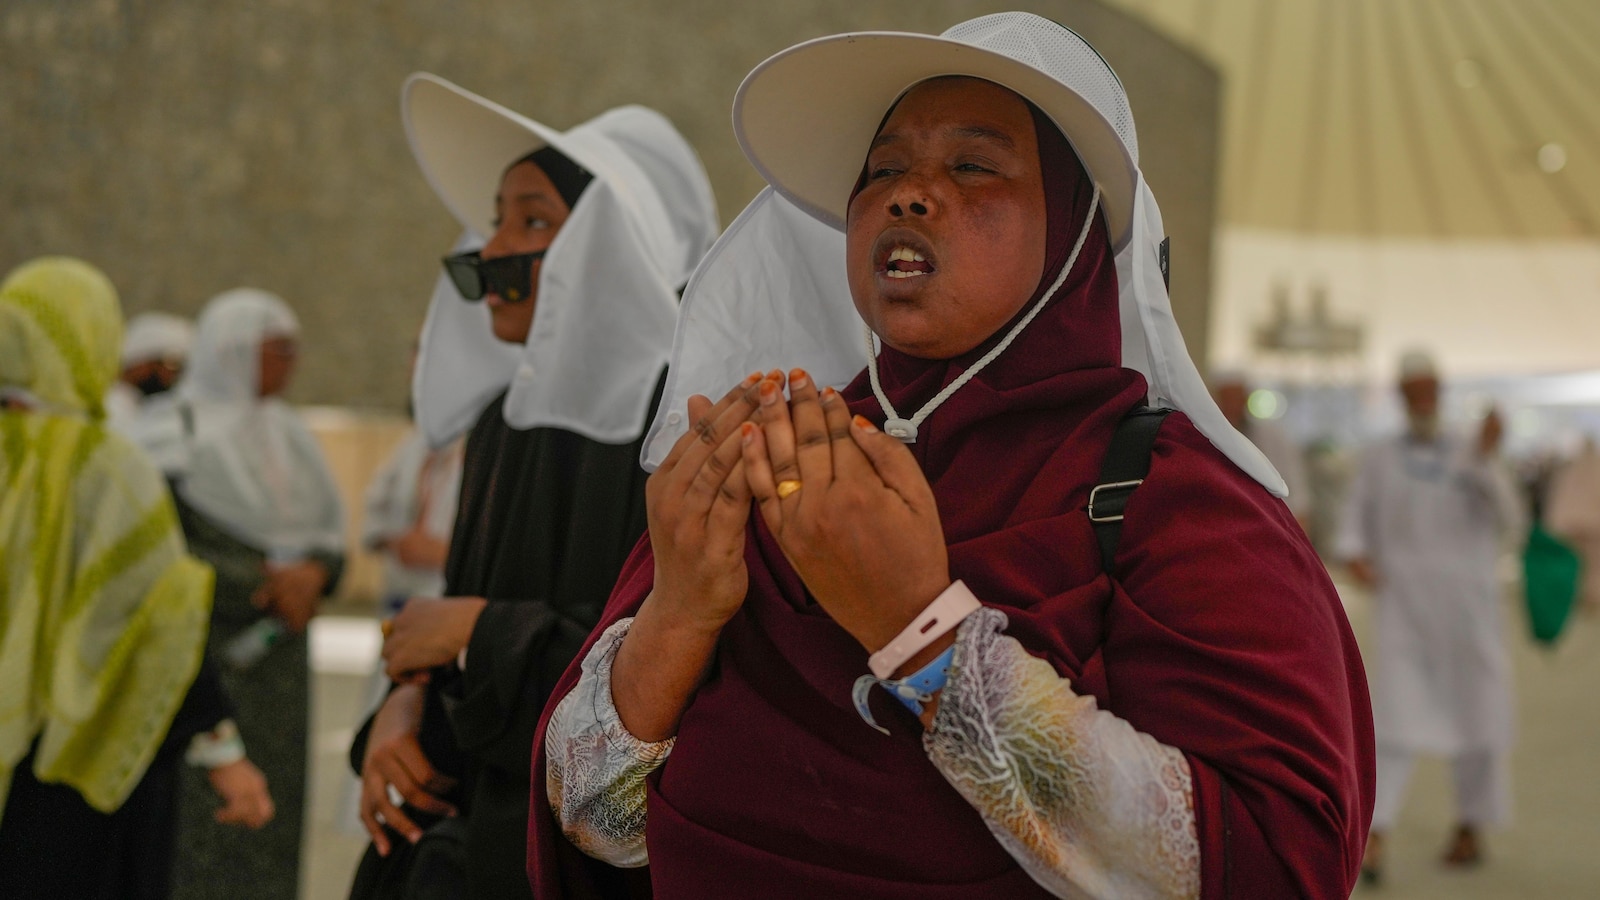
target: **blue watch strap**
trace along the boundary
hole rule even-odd
[[[880,685],[915,715],[921,715],[925,703],[931,701],[932,695],[946,686],[954,655],[955,645],[953,644],[917,672],[898,680],[879,679],[870,674],[862,675],[854,684],[853,697],[858,713],[869,725],[886,734],[887,730],[878,725],[872,716],[868,703],[869,690],[875,685]]]

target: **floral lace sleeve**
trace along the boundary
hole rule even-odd
[[[625,618],[608,627],[581,664],[582,674],[576,686],[562,699],[553,714],[546,733],[547,787],[552,808],[565,836],[585,854],[615,866],[629,868],[648,864],[645,845],[646,795],[645,778],[665,761],[674,744],[671,738],[655,743],[644,742],[630,734],[620,721],[612,700],[610,670],[633,619]]]
[[[1190,773],[1185,756],[1098,707],[1093,697],[1076,695],[1048,663],[1028,654],[1016,640],[1001,633],[1009,621],[1002,612],[985,607],[960,625],[950,677],[924,745],[934,765],[982,816],[999,842],[1039,884],[1060,898],[1196,898],[1199,894],[1199,852]]]

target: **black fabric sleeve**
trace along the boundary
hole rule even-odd
[[[330,597],[335,593],[342,579],[345,565],[345,556],[338,552],[322,550],[317,550],[310,553],[307,558],[324,566],[328,573],[327,582],[323,589],[323,597]]]
[[[466,672],[442,689],[441,696],[458,748],[487,764],[511,773],[526,773],[530,750],[544,706],[529,699],[547,696],[589,634],[589,627],[557,614],[544,601],[515,601],[490,601],[479,617],[468,646]]]
[[[235,708],[224,687],[209,654],[204,654],[200,668],[177,713],[162,745],[161,752],[182,752],[196,735],[212,730],[224,720],[235,716]]]

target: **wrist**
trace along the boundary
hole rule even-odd
[[[716,642],[729,617],[705,613],[705,607],[711,604],[699,603],[674,592],[654,589],[647,596],[635,617],[635,629],[642,620],[648,629],[670,634],[673,638],[693,643]]]
[[[854,628],[847,626],[871,655],[877,653],[890,644],[927,610],[954,582],[947,572],[941,572],[938,576],[929,578],[917,585],[905,587],[901,595],[909,600],[898,600],[892,604],[875,605],[881,612],[876,621]]]
[[[899,679],[920,670],[934,660],[954,643],[958,633],[952,629],[913,655],[903,664],[895,669],[891,678]]]
[[[903,627],[886,641],[869,657],[869,666],[874,676],[885,680],[900,671],[916,671],[908,666],[916,661],[925,664],[953,643],[955,627],[981,605],[963,582],[957,580],[936,591],[919,611],[903,623]]]
[[[195,735],[185,753],[185,762],[192,767],[214,770],[238,762],[246,757],[245,747],[234,720],[226,718],[210,731]]]

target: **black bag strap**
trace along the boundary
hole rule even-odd
[[[1131,410],[1119,421],[1103,461],[1098,484],[1090,491],[1087,512],[1099,545],[1103,567],[1108,575],[1113,574],[1115,554],[1119,542],[1126,506],[1134,491],[1143,481],[1149,470],[1154,441],[1163,421],[1173,409],[1141,406]]]

